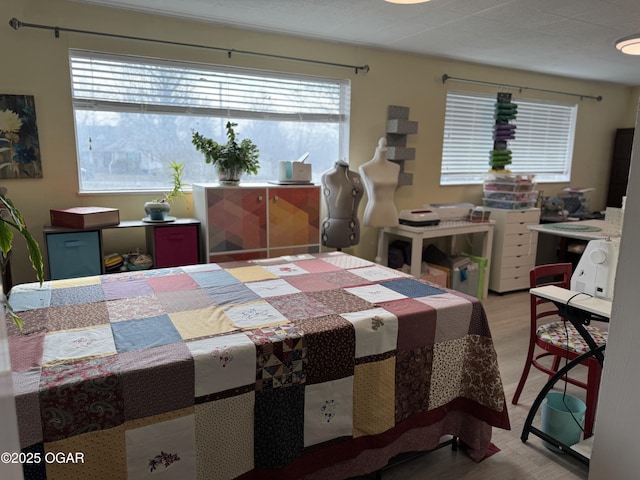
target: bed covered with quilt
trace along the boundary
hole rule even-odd
[[[362,259],[338,252],[245,262],[206,264],[19,285],[11,291],[10,302],[25,324],[22,332],[8,322],[14,388],[25,479],[140,479],[144,478],[217,479],[343,479],[379,469],[398,453],[433,449],[444,435],[456,435],[468,446],[471,457],[480,461],[490,447],[492,427],[509,428],[509,421],[495,352],[483,306],[477,299],[421,281]]]

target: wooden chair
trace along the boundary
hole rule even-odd
[[[517,404],[530,370],[531,366],[552,376],[561,368],[560,362],[564,359],[572,360],[589,349],[581,335],[570,322],[563,321],[558,315],[558,310],[552,302],[530,294],[530,325],[529,346],[525,366],[511,403]],[[564,380],[586,390],[585,438],[591,436],[593,427],[600,383],[601,367],[596,358],[592,357],[584,362],[588,370],[586,383],[567,376]],[[572,272],[572,263],[557,263],[537,266],[530,270],[530,284],[531,288],[547,285],[555,285],[569,290]],[[591,325],[586,327],[598,345],[606,343],[608,332]],[[551,367],[541,364],[540,359],[553,356]],[[536,347],[542,350],[536,353]],[[540,321],[546,319],[545,323]]]

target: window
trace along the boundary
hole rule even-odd
[[[507,168],[515,173],[536,174],[536,182],[569,182],[577,109],[577,105],[571,105],[519,99],[514,97],[512,101],[518,105],[518,114],[514,122],[517,126],[515,140],[508,141],[508,147],[512,152],[512,164]],[[442,159],[441,184],[446,185],[482,183],[485,174],[489,169],[489,153],[493,148],[493,135],[495,96],[449,91],[447,97]]]
[[[80,184],[80,192],[165,190],[170,182],[169,164],[173,160],[185,163],[184,182],[215,182],[215,170],[191,144],[193,130],[222,143],[226,142],[226,121],[238,123],[235,129],[239,139],[250,138],[260,149],[259,175],[244,178],[244,182],[263,182],[278,179],[278,161],[296,159],[308,151],[315,181],[338,160],[346,158],[349,131],[350,85],[349,80],[324,78],[245,69],[71,50],[70,61]]]

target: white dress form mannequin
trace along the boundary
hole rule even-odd
[[[397,187],[400,168],[398,164],[388,161],[386,157],[386,140],[383,136],[379,141],[373,159],[359,167],[368,198],[363,219],[365,225],[377,228],[399,226],[398,213],[394,203],[394,194]]]

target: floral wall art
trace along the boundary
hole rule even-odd
[[[39,144],[34,97],[30,95],[16,95],[0,94],[0,179],[37,178],[42,178],[42,169]]]

